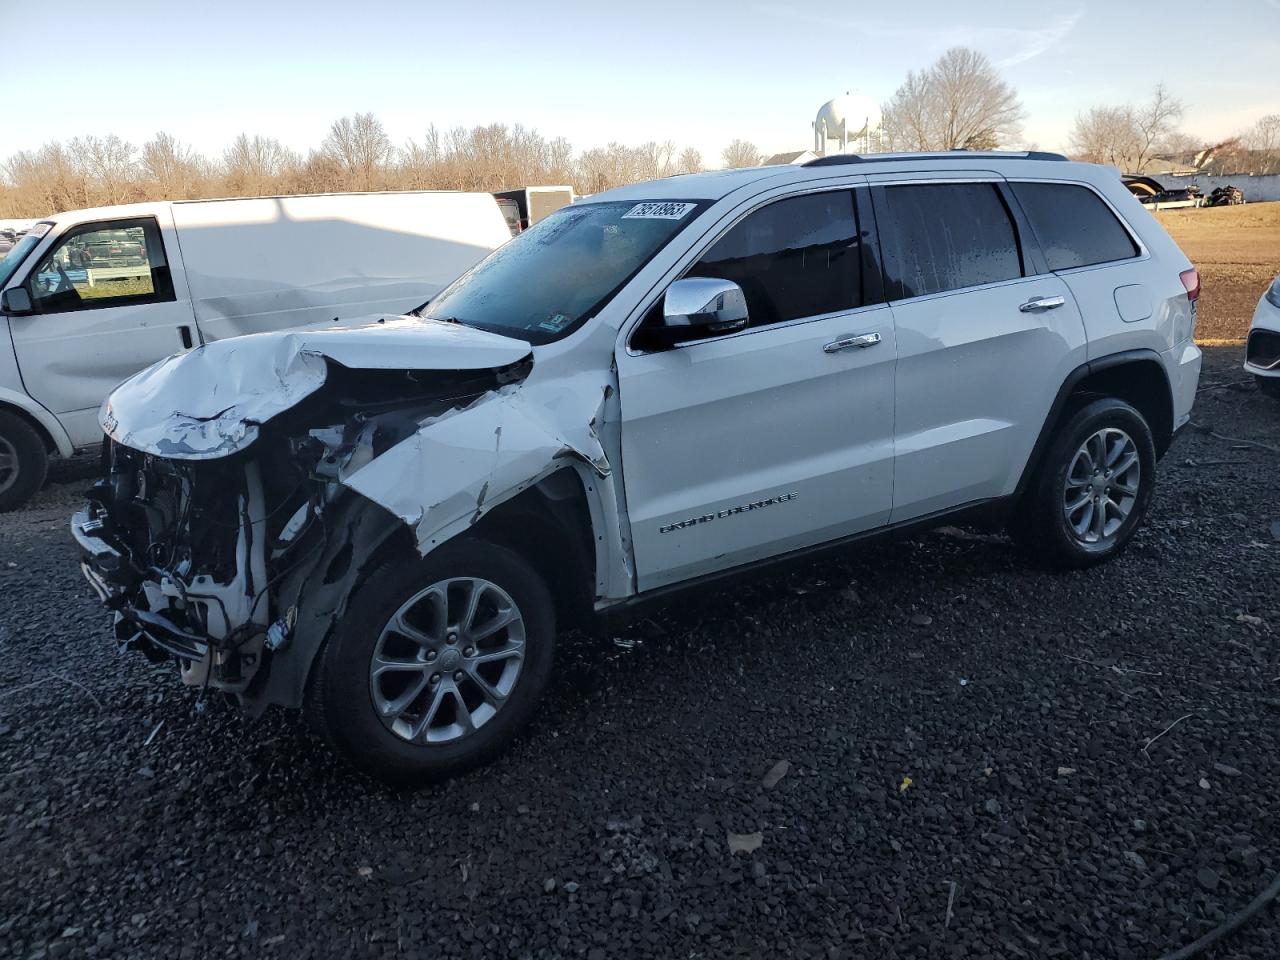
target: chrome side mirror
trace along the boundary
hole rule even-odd
[[[736,283],[718,278],[690,277],[675,281],[666,292],[663,305],[663,339],[671,343],[742,330],[748,325],[748,311],[744,293]]]

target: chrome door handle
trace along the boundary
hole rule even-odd
[[[824,345],[823,350],[827,353],[835,353],[848,348],[866,348],[879,344],[882,336],[878,333],[868,333],[835,340]]]
[[[1060,295],[1055,296],[1041,297],[1035,297],[1020,305],[1019,310],[1025,313],[1034,312],[1038,312],[1059,307],[1065,305],[1065,297]]]

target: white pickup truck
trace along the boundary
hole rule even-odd
[[[0,263],[0,511],[18,507],[41,487],[50,453],[66,456],[102,442],[97,410],[113,386],[152,363],[207,342],[237,335],[387,311],[401,313],[422,303],[511,237],[493,196],[481,193],[409,192],[145,203],[67,212],[33,224]]]

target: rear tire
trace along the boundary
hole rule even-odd
[[[531,719],[551,673],[556,631],[553,600],[546,584],[524,558],[507,547],[479,540],[449,542],[422,559],[383,566],[360,588],[315,662],[306,709],[335,748],[358,767],[393,785],[416,786],[452,776],[496,758]]]
[[[1280,377],[1269,377],[1255,376],[1259,391],[1264,395],[1273,399],[1280,400]]]
[[[20,508],[41,488],[47,476],[48,454],[42,438],[28,422],[18,415],[0,410],[0,513]]]
[[[1110,560],[1126,547],[1146,512],[1154,489],[1156,454],[1150,427],[1137,409],[1121,400],[1110,398],[1091,401],[1071,415],[1057,433],[1036,472],[1011,523],[1009,532],[1031,560],[1054,569],[1079,569]]]

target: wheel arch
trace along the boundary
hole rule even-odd
[[[69,457],[75,452],[69,436],[53,414],[24,395],[10,389],[0,388],[0,411],[14,414],[29,424],[41,438],[48,453]]]
[[[411,527],[381,505],[353,491],[334,504],[325,522],[329,533],[320,544],[314,563],[302,564],[283,579],[274,599],[280,612],[292,611],[294,626],[289,644],[273,655],[262,686],[245,692],[245,707],[253,714],[271,702],[288,707],[302,707],[310,677],[319,654],[357,591],[385,565],[422,557]],[[545,577],[556,605],[557,621],[568,626],[587,626],[592,615],[596,560],[590,502],[584,482],[575,469],[566,466],[490,510],[463,533],[444,542],[465,538],[491,541],[517,551]]]
[[[576,469],[566,467],[551,474],[522,492],[498,505],[481,517],[465,535],[498,543],[513,549],[531,563],[546,579],[555,601],[558,622],[567,626],[584,627],[589,623],[593,609],[597,556],[593,519],[585,482]]]
[[[1173,437],[1173,393],[1168,376],[1159,354],[1151,349],[1135,349],[1110,355],[1081,364],[1066,377],[1057,394],[1016,487],[1015,496],[1021,496],[1030,485],[1058,427],[1085,402],[1100,397],[1115,397],[1135,407],[1150,425],[1158,459],[1167,451]]]

